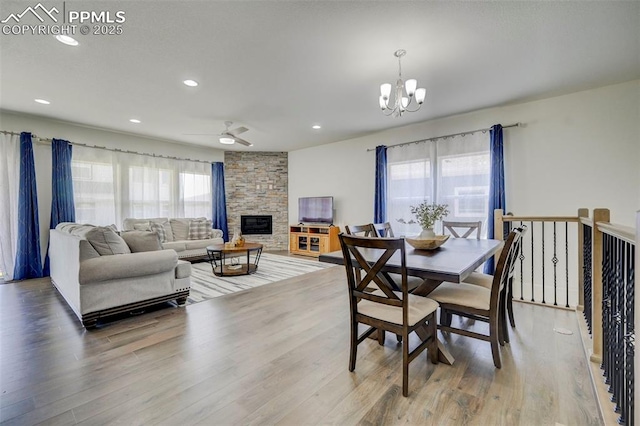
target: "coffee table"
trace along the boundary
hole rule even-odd
[[[263,244],[249,242],[245,242],[242,246],[232,246],[229,244],[215,244],[206,247],[207,253],[212,269],[214,275],[219,276],[235,276],[252,274],[256,272],[261,253],[263,248]],[[252,262],[251,256],[252,252],[254,257]]]

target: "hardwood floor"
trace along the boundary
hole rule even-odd
[[[86,331],[47,279],[0,285],[0,421],[4,424],[28,425],[37,423],[98,425],[111,423],[184,425],[197,424],[300,424],[555,425],[601,424],[581,345],[575,312],[514,303],[517,327],[511,331],[511,343],[502,349],[503,369],[494,369],[489,343],[454,335],[440,336],[457,360],[453,366],[429,364],[426,352],[410,365],[410,397],[404,398],[401,391],[401,352],[394,336],[388,336],[383,348],[374,339],[360,344],[355,373],[348,373],[348,304],[344,270],[336,267],[181,308],[167,307],[105,324],[96,330]],[[554,326],[573,330],[573,336],[554,333]]]

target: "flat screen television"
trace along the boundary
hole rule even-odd
[[[299,207],[298,214],[299,222],[302,223],[329,224],[333,223],[333,196],[325,196],[323,197],[300,197],[298,203]]]

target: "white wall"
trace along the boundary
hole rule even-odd
[[[56,138],[68,140],[74,142],[146,153],[202,160],[211,162],[224,160],[224,151],[218,149],[179,144],[138,136],[85,127],[45,118],[0,111],[0,130],[19,132],[26,131],[43,138]],[[52,196],[51,189],[51,145],[34,143],[34,158],[36,169],[36,174],[41,244],[43,257],[43,262],[48,242],[51,201]]]
[[[375,153],[366,150],[382,144],[389,145],[488,127],[499,123],[505,125],[521,122],[525,127],[504,129],[505,155],[506,200],[508,210],[521,215],[575,215],[579,207],[605,207],[611,209],[611,221],[628,226],[635,226],[635,213],[640,207],[640,80],[629,82],[532,102],[482,110],[462,115],[424,122],[332,144],[289,152],[289,216],[297,218],[297,198],[304,196],[331,195],[335,197],[336,224],[365,223],[373,220]],[[399,120],[394,118],[381,116],[381,120]]]

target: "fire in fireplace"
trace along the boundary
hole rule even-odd
[[[272,215],[241,215],[241,232],[243,235],[262,234],[272,234]]]

